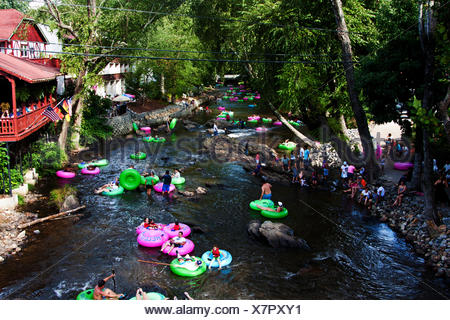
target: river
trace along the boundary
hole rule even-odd
[[[292,249],[275,249],[250,239],[246,231],[246,225],[251,219],[264,219],[248,208],[248,203],[259,196],[261,181],[246,172],[237,164],[213,161],[198,153],[198,136],[204,128],[190,132],[179,126],[165,144],[159,144],[147,160],[138,162],[128,158],[138,145],[143,149],[144,143],[131,140],[112,149],[109,154],[110,165],[102,168],[98,176],[77,176],[71,183],[79,189],[81,202],[87,206],[84,217],[75,224],[69,219],[56,221],[34,227],[30,231],[39,229],[41,234],[30,236],[33,240],[18,254],[0,265],[0,299],[74,299],[80,291],[94,286],[98,278],[108,275],[113,267],[116,271],[117,291],[133,295],[138,286],[150,291],[158,290],[167,295],[181,297],[186,290],[196,299],[439,299],[450,293],[443,279],[434,279],[425,267],[423,259],[415,255],[409,245],[386,225],[371,217],[363,208],[339,193],[306,190],[274,184],[273,191],[275,200],[284,202],[289,211],[288,217],[279,221],[291,227],[296,235],[306,240],[312,249],[308,251]],[[159,222],[169,223],[177,219],[198,225],[205,229],[206,233],[194,233],[189,237],[195,244],[194,254],[200,255],[214,244],[231,252],[234,260],[230,266],[220,271],[213,270],[195,278],[182,278],[175,275],[165,266],[141,263],[137,259],[170,262],[171,258],[160,254],[158,250],[138,247],[134,229],[147,215]],[[210,183],[209,193],[196,200],[190,200],[182,196],[166,198],[154,192],[149,200],[144,192],[128,192],[119,197],[96,196],[92,194],[93,188],[113,179],[132,163],[141,171],[151,168],[161,175],[164,170],[188,166],[183,175],[186,179],[185,189],[192,189]],[[237,112],[236,117],[242,117],[254,111],[242,105],[223,102]],[[50,179],[41,188],[45,190],[62,185],[61,181]],[[284,128],[272,130],[270,136],[289,136]],[[213,115],[200,114],[195,120],[203,122]]]

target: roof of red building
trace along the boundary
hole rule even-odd
[[[0,72],[3,71],[3,72],[30,83],[44,82],[55,79],[58,76],[62,74],[58,68],[53,67],[31,62],[31,61],[25,59],[17,58],[13,56],[2,53],[0,53]]]
[[[0,39],[9,39],[14,33],[14,32],[18,26],[25,17],[25,14],[14,9],[3,9],[5,10],[0,10]]]

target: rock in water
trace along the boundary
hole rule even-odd
[[[207,192],[207,190],[205,188],[201,187],[197,187],[196,192],[199,194],[206,194]]]
[[[293,230],[287,226],[281,223],[274,223],[270,221],[266,221],[262,224],[256,220],[251,220],[248,225],[248,233],[253,237],[257,239],[262,239],[268,242],[269,245],[275,248],[283,247],[292,248],[298,248],[305,249],[309,250],[310,248],[306,241],[298,237],[294,236]]]
[[[60,210],[62,211],[66,211],[74,209],[79,207],[80,205],[79,201],[77,197],[73,195],[69,195],[65,200],[62,205]]]

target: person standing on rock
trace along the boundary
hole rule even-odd
[[[171,175],[170,174],[169,170],[166,170],[166,172],[164,176],[162,178],[163,183],[162,190],[162,194],[168,194],[169,192],[172,179]]]
[[[341,167],[341,179],[346,180],[348,177],[348,171],[349,167],[346,161],[344,161],[343,165]]]
[[[269,199],[270,200],[272,196],[271,187],[273,186],[270,183],[266,182],[262,185],[261,190],[261,195],[259,200],[265,199]]]
[[[213,129],[214,136],[217,136],[218,134],[218,128],[216,122],[214,122]]]
[[[351,164],[348,166],[347,173],[348,178],[353,179],[354,177],[354,172],[356,169],[356,167],[352,164]]]
[[[310,156],[310,152],[307,145],[305,145],[304,150],[304,168],[307,169],[309,165]]]

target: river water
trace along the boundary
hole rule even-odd
[[[81,202],[87,206],[84,217],[76,223],[66,219],[36,226],[29,231],[40,229],[40,234],[31,236],[33,240],[20,253],[0,265],[0,299],[74,299],[80,291],[93,287],[98,279],[109,274],[112,268],[116,270],[117,291],[133,295],[138,286],[148,291],[159,291],[171,297],[187,291],[196,299],[441,299],[450,294],[445,280],[434,279],[425,268],[423,259],[415,255],[409,245],[386,225],[373,218],[362,208],[339,193],[306,190],[280,185],[273,186],[274,199],[283,202],[289,210],[288,217],[281,220],[310,244],[311,251],[291,249],[275,249],[250,239],[246,231],[246,224],[253,219],[265,220],[247,207],[248,203],[260,196],[260,180],[247,173],[237,164],[214,161],[198,152],[198,136],[204,128],[189,133],[180,126],[165,144],[153,145],[148,160],[138,162],[128,158],[130,154],[149,145],[133,140],[113,146],[108,155],[111,164],[102,168],[98,176],[77,176],[71,183],[79,189]],[[176,219],[203,227],[205,233],[192,233],[190,238],[195,244],[194,254],[199,256],[215,244],[231,252],[233,259],[231,266],[219,271],[215,269],[195,278],[182,278],[175,275],[165,266],[141,263],[138,259],[169,263],[171,258],[160,254],[158,250],[138,247],[134,229],[147,215],[159,222],[170,223]],[[166,169],[187,167],[183,175],[186,179],[185,190],[209,184],[208,194],[195,201],[181,196],[166,198],[154,193],[149,199],[144,192],[128,192],[119,197],[106,197],[92,195],[93,188],[110,181],[131,164],[141,171],[153,168],[159,176]],[[236,112],[236,119],[255,111],[238,104],[224,103]],[[46,190],[63,185],[62,181],[50,180],[41,187]],[[288,136],[287,130],[280,128],[270,132],[268,136]],[[202,123],[213,115],[201,114],[195,119]]]

